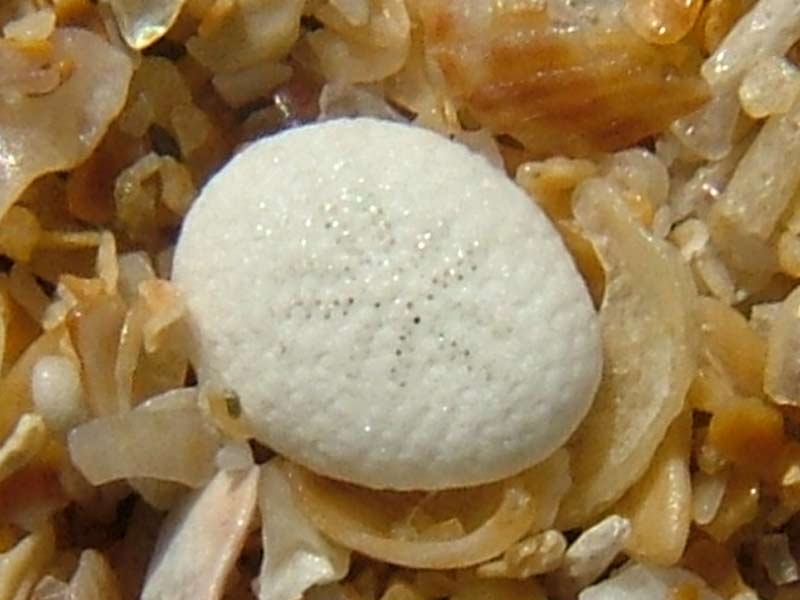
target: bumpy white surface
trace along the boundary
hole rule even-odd
[[[287,131],[249,146],[207,184],[185,221],[175,256],[173,280],[184,291],[197,344],[200,379],[213,379],[236,391],[259,440],[291,459],[325,475],[377,488],[434,489],[473,485],[509,476],[545,458],[568,438],[587,411],[601,375],[601,351],[596,317],[587,291],[557,233],[537,206],[504,175],[471,151],[436,134],[410,126],[364,118],[328,122]]]

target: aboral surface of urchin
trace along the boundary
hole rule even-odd
[[[235,391],[257,439],[290,459],[323,475],[375,488],[431,490],[474,485],[507,477],[539,462],[564,443],[587,412],[599,382],[602,356],[597,318],[587,290],[559,236],[542,211],[506,175],[469,150],[437,134],[410,125],[362,118],[332,121],[296,128],[258,141],[241,152],[206,185],[186,219],[175,254],[173,279],[185,295],[197,351],[195,359],[201,381],[210,381]]]

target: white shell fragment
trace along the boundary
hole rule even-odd
[[[566,551],[562,566],[557,575],[563,587],[567,589],[581,589],[599,578],[623,549],[625,544],[631,533],[631,524],[628,519],[615,515],[611,515],[583,532],[570,546]]]
[[[743,108],[748,115],[756,119],[764,118],[774,114],[781,114],[789,111],[800,93],[800,71],[791,61],[781,56],[770,56],[761,60],[753,66],[744,78],[738,90],[739,98]]]
[[[610,578],[581,592],[578,596],[578,600],[673,600],[681,595],[699,600],[722,600],[720,596],[710,590],[703,580],[696,575],[684,569],[659,567],[645,564],[630,563]]]
[[[308,519],[295,501],[290,483],[276,459],[262,466],[259,487],[259,506],[262,522],[263,559],[257,585],[259,600],[298,600],[313,586],[339,581],[347,575],[350,565],[350,551],[325,538]]]
[[[136,410],[92,420],[71,430],[67,438],[71,461],[91,484],[97,485],[121,479],[144,477],[179,483],[193,487],[200,487],[210,479],[215,469],[214,459],[219,447],[219,439],[195,406],[181,406],[156,408],[146,402]],[[184,394],[167,393],[179,400]]]
[[[236,392],[258,439],[289,458],[324,475],[376,488],[437,489],[473,485],[510,476],[544,459],[565,442],[586,413],[598,384],[602,359],[596,317],[588,292],[559,236],[540,209],[500,171],[464,147],[434,133],[407,125],[364,118],[332,121],[291,130],[256,142],[231,161],[204,189],[186,219],[176,252],[173,279],[186,299],[198,351],[196,362],[201,379],[218,381]]]
[[[731,82],[737,82],[756,64],[765,56],[785,54],[800,36],[800,4],[795,0],[763,0],[756,3],[752,10],[742,17],[702,67],[702,75],[715,88],[720,88]]]
[[[205,488],[190,495],[167,518],[160,534],[148,571],[141,597],[144,600],[217,600],[223,597],[227,578],[243,547],[256,507],[259,473],[256,466],[247,471],[220,471]]]

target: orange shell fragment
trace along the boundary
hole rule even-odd
[[[480,15],[457,9],[460,3],[429,3],[422,9],[427,44],[456,100],[481,124],[496,133],[512,135],[536,157],[551,155],[587,156],[628,147],[666,129],[671,122],[698,109],[709,97],[707,87],[699,74],[700,52],[687,42],[664,45],[650,44],[624,25],[618,15],[601,24],[556,25],[546,10],[529,9],[508,14],[495,11]]]

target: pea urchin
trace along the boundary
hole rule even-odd
[[[291,130],[253,143],[208,183],[185,221],[175,258],[174,280],[185,294],[195,339],[200,377],[235,389],[258,439],[286,456],[325,475],[373,487],[400,489],[436,489],[472,485],[509,476],[543,459],[564,443],[587,411],[600,376],[601,354],[598,327],[589,295],[560,238],[541,210],[503,174],[462,146],[421,128],[363,118],[333,121]]]

